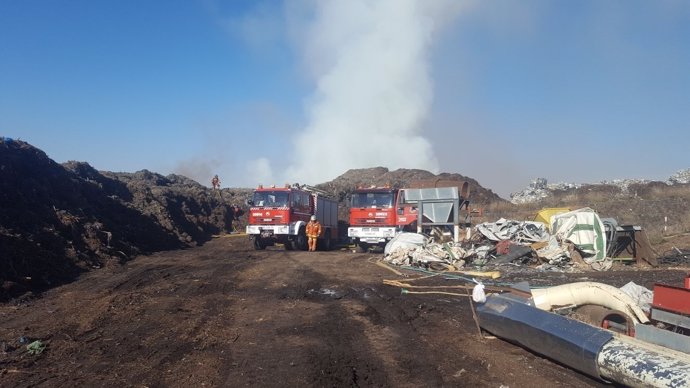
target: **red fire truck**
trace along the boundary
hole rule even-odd
[[[307,250],[306,225],[309,221],[311,215],[315,215],[322,225],[322,234],[317,244],[318,249],[330,250],[337,240],[338,210],[338,202],[326,196],[326,193],[310,186],[294,184],[281,187],[264,187],[260,185],[253,193],[253,198],[247,202],[250,207],[246,232],[253,241],[254,248],[258,250],[280,243],[284,245],[287,250]]]
[[[369,188],[358,188],[352,193],[350,207],[350,225],[348,229],[348,236],[357,247],[360,252],[365,252],[372,246],[383,246],[398,233],[396,214],[396,206],[398,190],[387,187],[371,187]]]

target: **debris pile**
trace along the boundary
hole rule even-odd
[[[502,218],[495,222],[479,224],[470,230],[464,241],[455,243],[451,242],[437,242],[433,237],[412,233],[402,233],[388,243],[384,252],[384,260],[392,264],[440,269],[471,267],[483,269],[500,266],[534,267],[539,270],[565,271],[570,272],[580,268],[589,267],[600,271],[609,270],[613,261],[606,253],[607,236],[603,222],[592,209],[584,208],[573,211],[552,215],[550,223],[550,232],[545,224],[541,222],[506,220]]]
[[[686,184],[690,183],[690,168],[682,170],[681,170],[677,172],[668,179],[668,183],[672,185],[675,184]]]
[[[654,182],[646,179],[635,179],[637,178],[622,179],[604,180],[594,184],[585,184],[563,183],[549,184],[546,178],[537,178],[531,182],[526,189],[510,194],[510,202],[514,204],[521,204],[534,203],[546,198],[551,197],[553,192],[558,190],[563,191],[589,186],[595,186],[600,185],[618,187],[624,195],[629,193],[629,188],[634,185],[646,185]],[[684,184],[690,184],[690,168],[678,171],[667,179],[666,185]]]
[[[551,192],[555,190],[566,190],[579,188],[581,185],[569,183],[564,183],[548,184],[547,178],[537,178],[530,183],[528,187],[518,192],[510,194],[511,199],[510,201],[514,204],[523,204],[537,202],[540,200],[551,196]]]
[[[510,194],[511,202],[515,204],[521,204],[535,202],[550,195],[550,193],[547,187],[547,180],[544,178],[538,178],[531,182],[527,188],[519,192],[513,193]]]
[[[598,184],[618,187],[622,193],[630,194],[630,190],[629,189],[631,185],[638,185],[649,184],[650,182],[649,180],[641,179],[616,179],[612,180],[603,180]]]
[[[673,247],[672,249],[663,253],[658,259],[658,263],[661,264],[677,266],[690,264],[690,249],[680,249]]]

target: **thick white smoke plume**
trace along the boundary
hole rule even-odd
[[[296,135],[293,160],[285,173],[287,180],[314,184],[332,179],[350,169],[383,166],[391,168],[419,168],[437,172],[438,164],[430,143],[424,136],[425,119],[432,103],[433,87],[430,75],[430,50],[435,34],[442,25],[459,12],[458,1],[403,0],[348,0],[344,1],[316,1],[314,17],[303,35],[305,59],[316,82],[316,89],[307,106],[307,127]]]

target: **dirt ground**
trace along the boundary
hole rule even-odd
[[[124,265],[108,267],[88,273],[74,283],[50,290],[39,298],[15,301],[0,307],[0,387],[73,386],[194,387],[207,386],[373,386],[386,387],[459,386],[515,387],[552,386],[566,387],[603,386],[600,382],[499,339],[480,338],[467,296],[401,294],[401,289],[383,284],[382,279],[405,279],[373,262],[381,255],[353,253],[347,250],[313,253],[281,250],[278,246],[255,252],[245,236],[225,236],[198,247],[143,256]],[[620,286],[632,280],[649,288],[656,280],[679,286],[687,271],[683,269],[642,270],[629,268],[605,273],[576,274],[517,272],[501,281],[528,280],[542,286],[590,279]],[[39,355],[29,355],[25,344],[38,339],[48,346]],[[434,281],[459,284],[455,279]]]

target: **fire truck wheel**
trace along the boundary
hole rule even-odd
[[[261,250],[265,249],[266,245],[265,245],[260,237],[255,237],[253,243],[255,250]]]
[[[294,241],[293,242],[293,248],[296,250],[301,250],[306,251],[308,247],[307,242],[306,233],[304,228],[301,228]]]
[[[332,241],[330,237],[330,231],[328,228],[325,233],[325,237],[326,236],[323,241],[322,250],[326,251],[330,251],[332,248]]]
[[[368,243],[360,242],[357,246],[357,252],[360,253],[365,253],[367,252],[369,248],[369,244]]]

